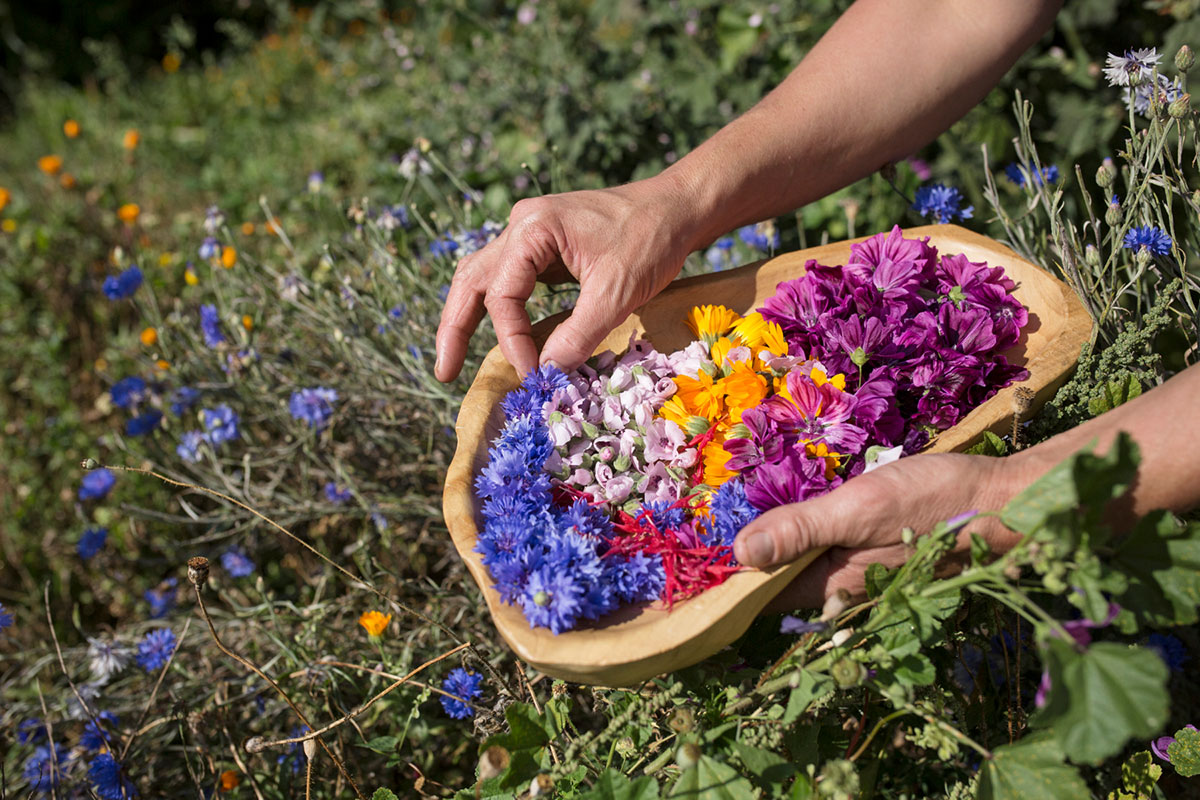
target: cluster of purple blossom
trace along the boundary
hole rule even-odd
[[[1011,292],[1015,286],[1001,268],[970,261],[964,254],[940,256],[927,239],[905,239],[899,228],[852,246],[847,265],[830,267],[809,261],[804,276],[781,284],[760,310],[764,319],[780,324],[792,354],[805,354],[824,368],[820,374],[800,367],[787,373],[787,395],[775,394],[756,408],[747,410],[725,447],[732,454],[726,468],[743,473],[751,502],[761,510],[825,493],[865,469],[880,447],[895,457],[922,449],[933,432],[954,426],[964,414],[1010,382],[1027,378],[1027,371],[1009,363],[1001,353],[1016,343],[1029,314]],[[824,377],[845,374],[845,391]]]
[[[189,463],[196,463],[201,459],[200,446],[206,444],[215,450],[223,444],[240,438],[239,417],[227,404],[220,404],[213,408],[201,408],[200,417],[203,430],[189,430],[182,435],[176,451],[180,458]]]

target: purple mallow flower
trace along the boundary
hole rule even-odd
[[[441,688],[456,697],[440,696],[440,700],[447,714],[456,719],[466,719],[474,716],[474,710],[461,700],[472,700],[482,695],[482,674],[469,672],[463,668],[459,667],[451,671],[444,680]]]
[[[103,499],[111,490],[116,482],[114,474],[108,468],[99,468],[88,472],[81,481],[81,485],[78,491],[79,500]]]
[[[289,401],[289,410],[293,418],[307,423],[309,427],[320,431],[326,426],[334,411],[334,405],[339,399],[337,390],[321,387],[302,389],[292,394]]]
[[[1151,743],[1150,747],[1155,756],[1168,763],[1172,763],[1169,754],[1169,747],[1176,741],[1176,737],[1172,736],[1164,736],[1158,738]],[[1184,729],[1196,731],[1198,729],[1195,725],[1187,724]]]
[[[141,667],[148,672],[152,672],[162,668],[169,662],[177,644],[175,635],[170,628],[160,628],[148,632],[138,644],[138,649],[136,660]]]

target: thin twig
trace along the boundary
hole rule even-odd
[[[288,704],[303,724],[311,729],[312,726],[303,712],[283,689],[268,675],[247,659],[229,650],[221,641],[204,602],[200,585],[198,583],[193,586],[200,610],[216,645],[221,652],[248,668],[272,687]],[[324,741],[318,738],[317,742],[336,765],[341,773],[347,779],[359,800],[367,800],[348,772],[342,760],[336,756]]]
[[[57,657],[61,670],[67,681],[69,686],[82,708],[84,713],[95,727],[98,733],[103,737],[104,729],[100,727],[99,722],[75,685],[66,667],[52,617],[49,600],[49,582],[44,583],[44,602],[47,621]]]
[[[463,703],[480,711],[488,711],[484,707],[472,701],[460,697],[433,685],[409,679],[408,684],[412,685]],[[336,666],[374,674],[394,680],[404,677],[389,672],[346,662],[336,661],[320,661],[319,665],[330,666]]]
[[[242,760],[238,751],[239,749],[235,744],[230,734],[227,726],[223,724],[222,727],[223,732],[235,763],[242,773],[246,775],[251,785],[253,791],[258,800],[265,800],[256,780],[252,772]]]

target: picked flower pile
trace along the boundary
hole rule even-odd
[[[697,339],[670,355],[635,337],[624,355],[606,352],[568,375],[548,365],[531,374],[501,402],[507,422],[475,484],[486,521],[477,546],[505,603],[520,605],[531,624],[558,633],[629,603],[659,599],[668,606],[722,582],[738,568],[731,546],[738,531],[765,510],[824,494],[853,476],[923,448],[935,432],[949,428],[999,389],[1029,374],[1000,354],[1017,342],[1027,316],[1002,268],[939,253],[927,240],[905,239],[898,227],[853,246],[845,266],[824,266],[809,260],[803,277],[781,283],[760,309],[743,317],[722,306],[695,306],[686,319]]]

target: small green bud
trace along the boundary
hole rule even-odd
[[[690,742],[682,745],[677,749],[675,759],[676,763],[681,770],[689,769],[695,766],[699,761],[703,753],[696,744]]]
[[[743,439],[751,438],[751,430],[743,423],[739,422],[731,426],[727,435],[728,439],[740,438]]]
[[[614,472],[621,473],[628,471],[631,465],[631,460],[629,456],[623,454],[618,456],[613,463]]]
[[[864,366],[868,362],[869,358],[867,354],[862,347],[858,347],[851,353],[850,358],[853,364],[860,367]]]
[[[1116,176],[1116,170],[1111,158],[1105,158],[1096,173],[1096,184],[1102,188],[1106,188],[1112,185]]]
[[[81,468],[85,470],[93,470],[99,467],[99,463],[95,459],[91,458],[87,458],[81,462]]]
[[[534,604],[540,607],[544,607],[548,605],[551,599],[548,593],[544,591],[539,591],[534,595],[533,600]]]
[[[1144,268],[1151,262],[1152,255],[1148,247],[1143,245],[1137,252],[1135,256],[1135,261],[1138,266]]]
[[[1100,266],[1101,262],[1099,251],[1094,245],[1088,244],[1085,249],[1084,258],[1085,263],[1094,268]]]
[[[582,432],[588,439],[595,439],[599,434],[599,428],[594,424],[586,420],[581,423]]]
[[[637,750],[635,743],[631,737],[626,736],[621,738],[616,742],[615,747],[617,754],[626,759],[632,758],[636,754]]]
[[[1191,113],[1190,104],[1190,94],[1185,93],[1168,106],[1168,113],[1170,117],[1177,119],[1183,118],[1187,116]]]
[[[948,293],[948,299],[957,306],[960,306],[965,299],[965,293],[960,285],[955,285]]]
[[[1118,203],[1113,202],[1109,207],[1105,215],[1105,220],[1108,225],[1112,227],[1117,227],[1122,223],[1124,216],[1123,210]]]
[[[1175,57],[1175,67],[1182,73],[1187,73],[1193,66],[1195,62],[1195,57],[1193,52],[1189,46],[1185,44],[1178,51]]]
[[[698,416],[692,416],[687,421],[685,429],[689,436],[698,436],[707,432],[710,427],[709,419]]]
[[[834,664],[831,670],[831,675],[838,686],[843,689],[858,686],[866,676],[866,671],[862,664],[849,658],[842,658]]]

